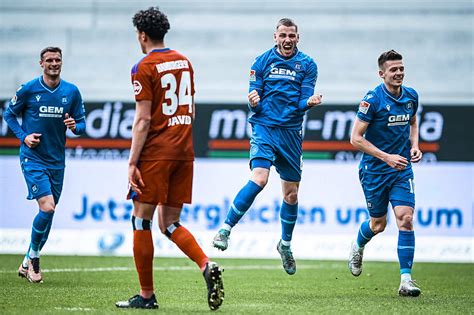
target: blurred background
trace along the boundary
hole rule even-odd
[[[209,0],[197,1],[175,0],[164,1],[70,0],[17,1],[0,0],[0,117],[19,85],[40,75],[39,53],[45,46],[60,46],[63,50],[63,78],[77,85],[81,91],[87,114],[87,132],[81,139],[70,135],[67,144],[67,165],[64,189],[46,251],[59,254],[131,255],[130,217],[132,206],[125,198],[127,190],[127,162],[134,111],[133,91],[130,82],[130,69],[142,56],[131,20],[137,10],[158,5],[168,16],[172,28],[165,38],[166,46],[180,51],[190,59],[195,69],[197,117],[194,127],[196,158],[193,204],[184,207],[182,222],[193,230],[207,251],[216,256],[235,257],[278,257],[274,247],[280,236],[279,215],[281,196],[278,174],[273,172],[269,183],[243,221],[235,230],[229,250],[223,255],[210,247],[211,238],[220,225],[235,194],[248,179],[248,134],[246,99],[249,69],[255,57],[271,47],[276,23],[282,17],[292,17],[299,26],[300,40],[299,49],[313,57],[318,64],[319,74],[316,90],[324,95],[324,105],[310,111],[303,125],[305,135],[304,152],[305,163],[299,203],[299,220],[295,232],[295,257],[323,259],[346,259],[351,239],[355,238],[358,226],[367,216],[363,194],[358,182],[357,163],[360,156],[347,141],[359,102],[366,92],[380,83],[377,71],[377,59],[381,52],[394,48],[403,55],[406,69],[405,84],[418,90],[422,106],[419,112],[421,148],[425,159],[415,167],[416,197],[415,227],[417,232],[417,259],[428,261],[473,261],[474,161],[474,133],[471,120],[474,115],[473,59],[473,3],[469,0],[437,1],[414,0],[388,1],[307,1]],[[37,209],[36,203],[25,199],[27,192],[18,162],[19,143],[1,118],[0,126],[0,253],[22,253],[27,249],[31,223]],[[396,227],[392,219],[386,232],[376,238],[364,257],[375,260],[396,260]],[[157,255],[174,256],[181,255],[163,236],[155,235]]]

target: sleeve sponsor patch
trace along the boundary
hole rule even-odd
[[[133,84],[134,94],[137,95],[139,95],[142,90],[142,86],[139,81],[135,80],[134,79]]]
[[[371,104],[365,101],[361,101],[359,107],[359,111],[364,114],[368,114],[366,113],[368,112],[370,105]]]
[[[256,80],[256,71],[254,70],[250,70],[249,81],[255,82]]]
[[[10,99],[11,105],[15,106],[14,105],[16,104],[17,100],[17,95],[15,94],[11,100]]]

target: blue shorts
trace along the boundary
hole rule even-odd
[[[28,194],[27,199],[31,200],[34,199],[38,200],[40,198],[48,195],[52,195],[56,204],[58,203],[62,191],[64,175],[64,169],[50,169],[40,165],[32,163],[30,162],[22,162],[21,165],[22,170],[28,189]]]
[[[384,216],[388,210],[388,202],[390,201],[392,207],[399,206],[409,206],[415,208],[414,177],[413,172],[411,168],[400,171],[397,171],[385,174],[374,174],[365,172],[361,169],[359,169],[359,177],[366,200],[370,216],[376,218]]]
[[[250,140],[250,164],[252,169],[252,159],[265,159],[269,161],[274,165],[282,180],[293,182],[297,182],[301,181],[302,165],[302,131],[289,129],[270,127],[257,124],[252,124],[252,136]]]

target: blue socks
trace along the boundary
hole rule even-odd
[[[51,220],[47,227],[46,231],[44,233],[40,243],[39,250],[41,251],[45,244],[49,236],[49,232],[50,232],[55,211],[54,211],[50,213],[52,213]]]
[[[281,207],[280,217],[282,228],[282,240],[287,242],[291,241],[293,232],[297,219],[298,209],[298,205],[297,203],[293,205],[287,204],[284,200]]]
[[[263,188],[258,185],[252,181],[250,179],[245,186],[239,191],[234,200],[229,211],[225,220],[225,224],[227,224],[231,227],[235,226],[243,216],[248,209],[249,209],[255,198],[262,190]]]
[[[415,238],[414,231],[399,231],[398,244],[398,255],[400,267],[400,274],[411,274],[411,270],[413,265],[415,245]]]
[[[357,238],[357,244],[359,248],[363,248],[371,239],[375,234],[374,233],[370,228],[370,223],[369,225],[370,220],[366,220],[368,221],[363,222],[360,227]]]
[[[29,258],[35,258],[39,257],[39,252],[42,247],[45,244],[48,237],[51,226],[52,220],[54,215],[54,211],[50,212],[44,212],[40,210],[33,220],[31,239],[30,247],[28,255]]]

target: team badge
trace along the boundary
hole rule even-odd
[[[409,101],[411,102],[408,102],[405,106],[406,110],[410,111],[413,107],[413,102]]]
[[[62,97],[62,103],[65,104],[68,102],[67,97]]]
[[[251,155],[255,155],[258,151],[258,146],[254,145],[252,147],[251,145],[250,153],[251,151]]]
[[[16,104],[17,100],[17,95],[15,94],[11,100],[10,99],[11,105],[15,106],[14,105]]]
[[[249,81],[254,82],[256,81],[256,71],[254,70],[250,70]]]
[[[33,192],[37,192],[38,190],[38,186],[35,184],[34,183],[31,187],[31,188]]]
[[[297,70],[301,70],[301,63],[297,62],[296,64],[295,62],[295,69]]]
[[[359,106],[359,111],[364,114],[368,114],[366,113],[368,112],[370,105],[371,104],[365,101],[362,101]]]
[[[134,94],[137,95],[139,95],[142,90],[142,86],[139,81],[135,80],[136,81],[133,81]]]

